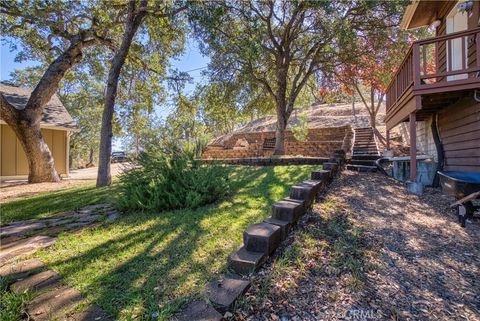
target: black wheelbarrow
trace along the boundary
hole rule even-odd
[[[465,227],[466,219],[472,219],[475,211],[480,209],[480,206],[474,206],[472,201],[475,199],[480,199],[480,172],[441,171],[438,171],[442,190],[445,194],[453,196],[457,201],[450,206],[452,207],[456,207],[459,221],[462,227]]]

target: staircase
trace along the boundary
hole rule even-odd
[[[347,164],[347,169],[362,172],[376,172],[377,168],[375,162],[380,157],[376,143],[374,133],[371,127],[365,128],[356,128],[355,132],[352,157],[348,165]]]

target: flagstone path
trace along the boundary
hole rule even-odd
[[[66,285],[60,276],[55,271],[46,269],[40,259],[31,256],[40,249],[49,247],[55,244],[58,234],[62,232],[74,232],[82,229],[95,227],[104,222],[110,222],[118,218],[120,213],[107,204],[98,204],[89,206],[73,211],[59,213],[49,218],[16,222],[0,227],[0,277],[5,278],[10,285],[9,290],[16,294],[22,294],[28,291],[33,294],[33,299],[24,306],[25,319],[42,321],[47,320],[65,320],[72,321],[109,320],[109,318],[99,307],[94,305],[82,307],[83,298],[80,292]]]

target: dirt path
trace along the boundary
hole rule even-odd
[[[428,189],[423,197],[405,194],[405,189],[400,183],[378,174],[360,174],[346,171],[333,182],[323,202],[317,204],[299,225],[290,242],[272,264],[257,277],[246,299],[246,303],[235,316],[239,320],[432,320],[480,320],[480,221],[476,220],[464,229],[457,224],[455,213],[447,208],[451,200],[435,189]]]

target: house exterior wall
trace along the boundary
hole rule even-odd
[[[28,162],[25,154],[20,142],[17,138],[14,132],[8,125],[0,124],[0,176],[24,176],[28,175]],[[42,129],[42,134],[53,156],[57,172],[61,175],[68,175],[68,157],[67,140],[68,132],[64,130],[46,129]]]
[[[445,165],[443,169],[453,171],[467,171],[480,172],[480,103],[475,101],[471,94],[456,103],[446,107],[439,112],[438,124],[440,137],[445,154]]]

